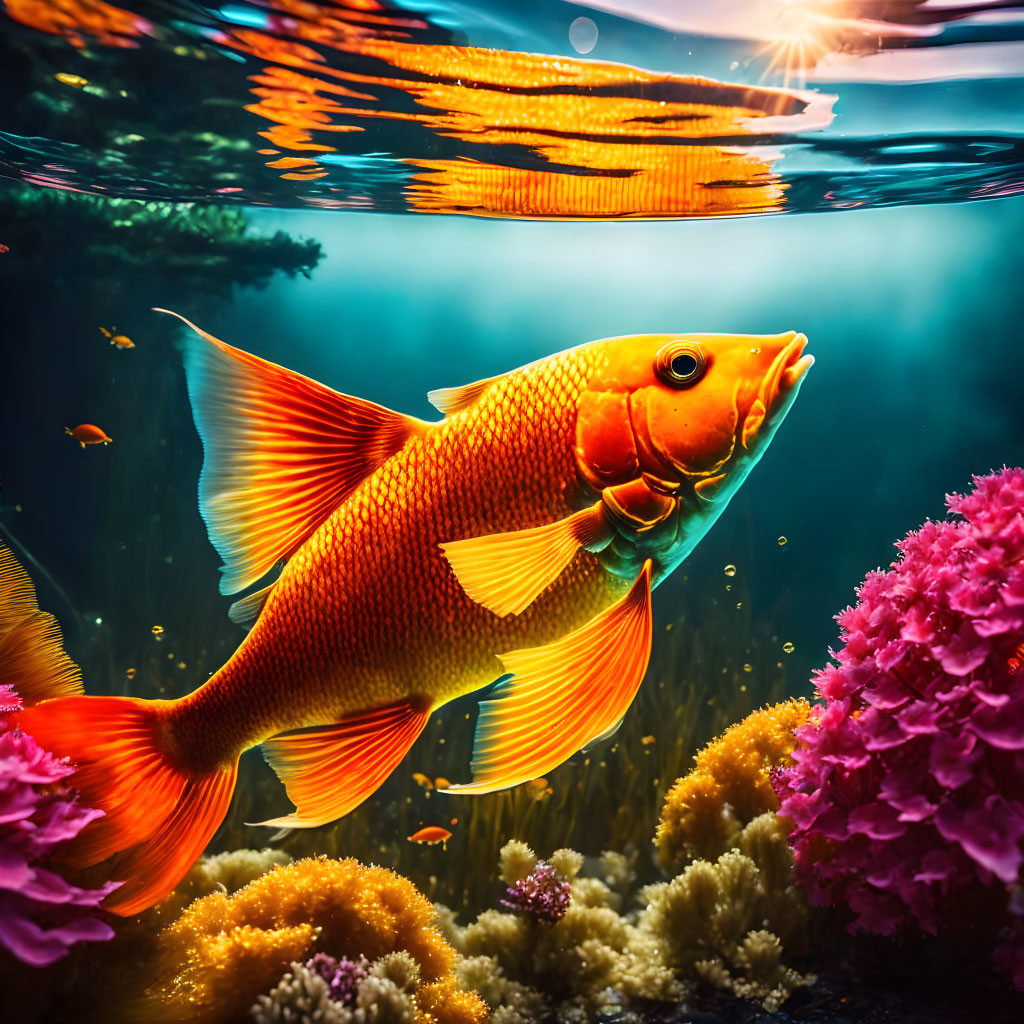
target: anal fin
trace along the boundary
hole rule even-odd
[[[628,593],[581,628],[547,646],[516,651],[501,656],[502,665],[514,677],[498,687],[498,698],[482,703],[476,729],[472,767],[474,782],[450,787],[446,792],[483,794],[514,786],[550,772],[595,738],[610,731],[627,710],[642,681],[649,660],[652,636],[650,589],[651,560],[647,561]]]
[[[471,598],[498,615],[520,614],[558,577],[581,547],[593,548],[608,543],[614,531],[607,519],[601,501],[558,522],[519,531],[474,537],[441,544],[442,549],[460,584]]]
[[[350,716],[331,726],[282,734],[262,744],[264,756],[286,788],[288,796],[296,806],[295,813],[255,824],[278,828],[315,827],[336,820],[355,808],[381,785],[403,758],[423,729],[431,710],[423,701],[406,700]]]

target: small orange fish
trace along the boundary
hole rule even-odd
[[[440,790],[445,789],[451,786],[451,782],[444,777],[438,776],[434,781],[435,787]]]
[[[443,849],[446,849],[446,844],[453,834],[450,831],[440,826],[426,826],[408,837],[409,841],[427,845],[434,845],[438,843],[442,844]]]
[[[114,333],[117,329],[108,330],[100,326],[99,330],[110,340],[111,345],[124,349],[130,349],[135,347],[134,343],[126,335]]]
[[[430,778],[425,774],[418,772],[414,772],[412,775],[412,779],[420,786],[425,789],[429,789],[433,788],[433,784]]]
[[[80,443],[83,450],[87,445],[100,444],[111,444],[113,439],[107,436],[102,429],[92,424],[81,424],[75,428],[65,428],[65,433]]]
[[[529,781],[525,785],[525,789],[530,799],[537,802],[541,801],[553,793],[553,789],[548,785],[548,779],[544,777],[540,777]]]
[[[1024,640],[1018,646],[1013,654],[1008,660],[1008,669],[1011,676],[1016,675],[1024,664]]]
[[[647,667],[654,637],[651,592],[689,555],[757,463],[794,401],[809,365],[804,335],[635,335],[590,342],[497,376],[429,394],[442,417],[430,423],[348,395],[224,343],[189,324],[196,333],[184,345],[189,392],[206,455],[198,496],[213,543],[225,560],[219,589],[238,596],[229,616],[250,629],[231,659],[189,695],[173,700],[57,694],[18,713],[16,722],[45,748],[79,765],[74,781],[84,804],[104,811],[75,838],[68,855],[94,865],[117,854],[109,869],[123,884],[104,901],[104,909],[127,916],[153,905],[180,881],[228,812],[242,751],[259,744],[296,809],[261,824],[272,828],[317,827],[345,815],[372,794],[399,765],[436,710],[462,696],[489,688],[478,717],[469,783],[442,788],[462,794],[490,793],[544,777],[597,738],[611,735],[634,699]]]
[[[89,84],[87,79],[81,76],[69,73],[58,73],[53,76],[59,82],[79,89],[84,87]]]
[[[0,254],[6,253],[10,251],[8,246],[4,244],[0,244]]]

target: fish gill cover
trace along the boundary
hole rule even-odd
[[[526,14],[515,4],[393,3],[374,0],[266,0],[203,8],[136,0],[119,7],[99,0],[4,0],[0,95],[17,96],[0,117],[0,174],[45,186],[125,196],[346,210],[378,210],[540,218],[694,217],[834,209],[1015,194],[1024,180],[1019,70],[1024,23],[1021,4],[974,2],[950,10],[922,3],[749,0],[718,5],[594,4],[612,13],[546,0]]]

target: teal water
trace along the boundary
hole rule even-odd
[[[40,29],[50,4],[0,2],[0,245],[4,367],[0,372],[0,536],[27,566],[92,694],[175,697],[191,691],[228,659],[243,637],[217,588],[219,563],[196,506],[202,459],[172,322],[150,307],[172,308],[229,343],[351,394],[433,420],[426,392],[491,376],[591,339],[634,333],[804,331],[816,362],[770,448],[706,539],[655,595],[655,660],[619,739],[550,772],[554,799],[534,805],[521,789],[470,812],[468,796],[451,813],[462,818],[447,849],[409,844],[412,829],[441,820],[440,800],[409,780],[413,770],[468,781],[474,699],[444,709],[379,794],[338,826],[274,838],[244,823],[286,811],[286,795],[255,752],[246,754],[235,802],[210,851],[272,843],[290,852],[378,859],[466,916],[496,905],[495,852],[518,828],[596,856],[611,839],[637,856],[639,883],[661,879],[650,845],[666,788],[714,733],[771,699],[811,693],[811,678],[839,642],[835,614],[852,602],[866,572],[889,563],[904,532],[944,513],[944,494],[969,488],[972,475],[1024,464],[1024,350],[1021,320],[1024,240],[1024,27],[1019,4],[963,4],[957,21],[929,21],[929,35],[905,34],[935,14],[936,4],[888,4],[889,30],[831,40],[832,51],[804,67],[780,69],[755,23],[708,13],[709,5],[423,2],[382,5],[383,35],[352,4],[125,2],[129,18],[113,33]],[[530,85],[516,69],[520,54],[623,62],[643,84]],[[780,119],[737,136],[695,130],[740,100]],[[372,39],[421,46],[418,62],[449,54],[433,72],[352,43],[352,25]],[[55,1005],[72,1006],[85,983],[63,962],[53,969]],[[502,50],[501,65],[461,79],[467,46]],[[82,450],[63,430],[78,423],[98,423],[115,443]],[[580,16],[592,20],[597,42],[582,53],[569,29]],[[657,114],[630,104],[665,101],[675,114],[655,131]],[[136,348],[114,349],[99,327],[128,334]],[[291,93],[280,85],[286,72],[310,76]]]

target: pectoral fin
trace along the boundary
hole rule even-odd
[[[649,660],[652,633],[650,592],[652,564],[648,559],[628,594],[577,631],[547,646],[516,651],[500,656],[504,667],[514,678],[499,686],[497,699],[482,702],[477,724],[472,765],[474,782],[445,790],[454,793],[487,793],[514,786],[548,773],[596,737],[608,732],[627,710],[640,685]]]
[[[558,577],[581,547],[601,547],[611,539],[612,529],[606,518],[601,501],[592,506],[557,522],[526,530],[477,537],[441,544],[442,549],[459,582],[470,597],[498,615],[520,614]]]
[[[289,797],[296,806],[294,814],[256,823],[267,827],[286,828],[314,827],[340,818],[356,807],[379,787],[403,758],[422,730],[430,713],[424,702],[407,700],[351,716],[328,727],[282,734],[263,744],[264,757],[285,785]]]

